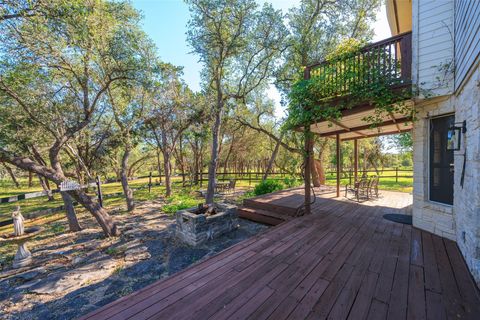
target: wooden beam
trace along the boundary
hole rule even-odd
[[[336,183],[336,196],[339,197],[340,197],[340,136],[338,133],[336,136],[336,156],[337,164]]]
[[[369,129],[380,128],[384,126],[392,125],[396,123],[403,123],[410,122],[412,118],[408,117],[405,117],[407,118],[396,119],[395,121],[393,120],[388,120],[372,128],[372,125],[370,124],[354,127],[348,129],[343,129],[319,134],[320,136],[325,137],[344,133],[360,131],[361,130],[367,130]],[[370,136],[367,134],[362,134],[366,137]]]
[[[329,121],[336,125],[344,129],[345,130],[349,131],[347,132],[351,132],[364,136],[367,135],[358,131],[353,131],[351,130],[353,129],[349,128],[340,122],[335,120],[331,120]]]
[[[341,140],[343,141],[350,141],[356,139],[360,139],[374,137],[387,135],[391,135],[401,133],[408,132],[412,130],[411,128],[409,129],[402,129],[399,133],[398,131],[384,132],[379,133],[375,134],[368,135],[365,137],[355,137],[345,138]]]
[[[389,115],[394,123],[395,123],[396,126],[398,131],[400,132],[401,130],[399,125],[396,120],[397,120],[391,111],[390,113],[389,111]]]
[[[357,181],[358,179],[358,139],[354,139],[354,181]]]

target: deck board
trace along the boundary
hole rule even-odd
[[[464,319],[480,319],[480,295],[455,243],[409,226],[391,222],[381,218],[384,213],[407,213],[412,200],[410,195],[384,191],[380,199],[359,204],[355,202],[333,198],[333,194],[320,194],[312,206],[314,214],[287,221],[228,249],[219,254],[86,315],[82,319],[371,319],[444,319],[460,316]],[[303,197],[299,188],[255,199],[295,208]]]

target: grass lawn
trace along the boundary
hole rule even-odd
[[[207,188],[207,184],[205,180],[202,186],[181,187],[181,177],[173,177],[173,196],[166,200],[165,213],[173,213],[180,209],[193,206],[201,202],[202,200],[196,191]],[[23,213],[28,213],[39,210],[60,207],[63,203],[59,194],[54,194],[55,201],[48,201],[47,197],[42,197],[20,201],[12,203],[0,204],[0,221],[5,220],[9,218],[16,205],[20,205]],[[130,187],[134,189],[139,189],[134,192],[135,201],[144,201],[162,198],[165,192],[165,186],[153,185],[149,194],[148,188],[144,188],[148,183],[148,177],[130,181]],[[413,179],[405,176],[412,173],[407,172],[399,172],[398,183],[395,178],[380,177],[379,189],[406,192],[412,192]],[[111,208],[121,206],[126,203],[122,194],[108,197],[108,195],[122,192],[121,182],[115,182],[102,185],[102,191],[104,195],[104,207]],[[4,197],[42,190],[37,181],[32,187],[28,187],[28,183],[26,179],[20,179],[20,188],[16,189],[10,181],[0,181],[0,197]],[[261,177],[252,175],[252,180],[247,179],[237,180],[236,187],[243,188],[252,188],[260,181]],[[327,185],[336,185],[335,175],[327,175]],[[343,186],[349,183],[349,179],[345,178],[341,180],[341,185]],[[385,171],[384,175],[394,175],[394,173]],[[96,195],[93,187],[90,195]],[[224,175],[220,175],[221,180]],[[157,181],[154,177],[153,182]]]

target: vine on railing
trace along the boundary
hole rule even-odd
[[[344,42],[328,57],[326,62],[307,67],[305,71],[305,79],[300,80],[294,85],[290,94],[289,116],[287,120],[287,127],[291,128],[310,124],[320,119],[340,119],[341,111],[362,104],[369,104],[375,107],[373,114],[363,120],[372,124],[372,127],[381,122],[385,114],[401,114],[408,117],[414,118],[414,109],[404,102],[412,96],[410,61],[411,47],[410,34],[399,36],[365,47],[361,48],[359,43],[351,39]]]

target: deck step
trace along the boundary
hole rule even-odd
[[[297,212],[297,208],[284,206],[267,202],[258,201],[257,199],[253,198],[251,199],[244,199],[243,204],[244,206],[249,208],[267,211],[275,213],[280,214],[283,216],[286,215],[291,217],[295,217]]]
[[[292,219],[292,217],[285,215],[265,210],[254,208],[245,207],[241,207],[237,209],[237,211],[240,217],[246,219],[270,225],[277,225],[284,222]]]

